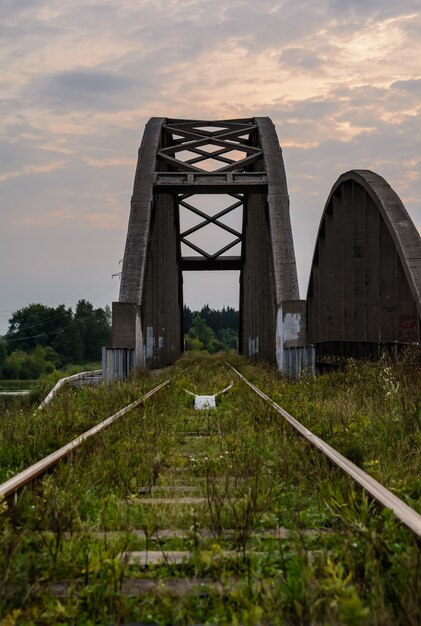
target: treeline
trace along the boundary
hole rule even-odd
[[[205,304],[200,311],[191,311],[189,307],[184,306],[184,332],[188,332],[193,324],[193,316],[198,313],[207,326],[211,328],[215,333],[223,329],[231,329],[238,333],[239,317],[239,312],[231,307],[223,307],[222,310],[211,309],[208,304]]]
[[[205,350],[211,353],[232,349],[237,349],[238,339],[238,331],[239,315],[238,311],[233,308],[229,307],[218,310],[212,309],[206,304],[200,311],[191,311],[189,307],[184,306],[184,337],[186,350]]]
[[[101,359],[101,347],[111,343],[111,311],[109,307],[95,309],[91,303],[85,300],[79,300],[74,311],[62,305],[51,307],[40,304],[31,304],[15,312],[9,320],[9,327],[5,336],[0,339],[0,379],[35,379],[44,374],[69,365],[97,362]],[[186,350],[205,350],[211,353],[229,349],[237,349],[239,312],[230,307],[216,310],[206,305],[199,311],[191,311],[189,307],[184,306],[184,330]]]
[[[85,300],[81,300],[77,303],[75,311],[62,305],[51,307],[40,304],[32,304],[15,312],[10,319],[8,331],[0,342],[0,377],[11,379],[26,379],[37,378],[41,375],[70,364],[79,364],[101,360],[101,347],[110,343],[111,335],[111,312],[109,307],[95,309],[91,303]]]

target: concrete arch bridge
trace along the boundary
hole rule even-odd
[[[289,372],[314,365],[314,354],[367,355],[384,342],[401,344],[420,341],[421,291],[421,239],[399,197],[380,176],[368,171],[352,171],[342,175],[335,184],[324,209],[314,251],[307,300],[300,300],[291,227],[288,191],[282,153],[273,123],[268,117],[216,121],[153,118],[147,123],[139,151],[121,278],[119,301],[113,304],[113,329],[112,348],[104,349],[103,365],[108,377],[125,375],[136,365],[157,368],[172,364],[183,351],[183,271],[238,270],[240,274],[240,310],[239,351],[252,359],[275,362],[279,369]]]

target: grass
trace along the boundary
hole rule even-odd
[[[4,380],[0,379],[0,391],[16,391],[33,389],[35,385],[36,381],[34,380]]]
[[[171,385],[105,431],[32,487],[24,489],[10,508],[1,504],[0,611],[4,624],[121,624],[136,621],[151,624],[324,624],[377,625],[420,624],[420,555],[417,540],[386,511],[381,510],[292,430],[290,426],[238,380],[213,411],[195,411],[185,389],[201,394],[212,394],[226,387],[235,375],[225,366],[223,357],[196,356],[181,360],[175,367]],[[292,414],[371,473],[382,478],[415,508],[420,506],[418,469],[420,370],[418,362],[351,364],[346,372],[295,383],[286,382],[271,368],[258,367],[230,354],[229,360]],[[168,377],[168,373],[140,373],[132,379],[109,387],[64,389],[48,408],[37,414],[31,406],[3,415],[0,438],[2,479],[35,461]],[[127,563],[120,555],[134,550],[163,551],[163,563],[146,567]],[[176,565],[164,558],[173,549],[187,552],[183,563]],[[174,593],[176,581],[197,581],[188,591]],[[130,590],[149,582],[155,590],[130,596]],[[146,502],[158,497],[173,498],[175,502],[156,504]],[[180,496],[204,498],[190,503],[175,503]]]
[[[306,426],[379,481],[405,500],[409,505],[421,512],[421,457],[419,453],[421,442],[421,356],[419,351],[409,352],[395,364],[383,358],[378,364],[350,361],[344,372],[292,383],[280,380],[271,370],[249,366],[243,372],[258,385],[262,385],[270,396]]]

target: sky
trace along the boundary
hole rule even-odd
[[[199,119],[221,119],[268,116],[273,120],[283,151],[290,198],[291,216],[301,297],[305,298],[317,230],[327,197],[338,176],[349,169],[370,169],[385,177],[404,203],[418,230],[421,226],[421,0],[90,0],[2,0],[0,7],[0,334],[5,332],[12,312],[33,302],[72,307],[83,297],[99,307],[118,299],[120,260],[123,256],[137,154],[145,123],[153,116]],[[195,309],[207,302],[214,307],[238,305],[238,275],[185,276],[185,302]]]

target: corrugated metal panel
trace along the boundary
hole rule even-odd
[[[304,376],[315,376],[315,345],[308,345],[296,347],[284,348],[283,361],[283,373],[291,379],[299,379]]]
[[[135,350],[130,348],[115,348],[103,347],[102,352],[102,368],[104,381],[107,383],[111,383],[118,378],[127,378],[131,372],[136,366],[136,361]]]

